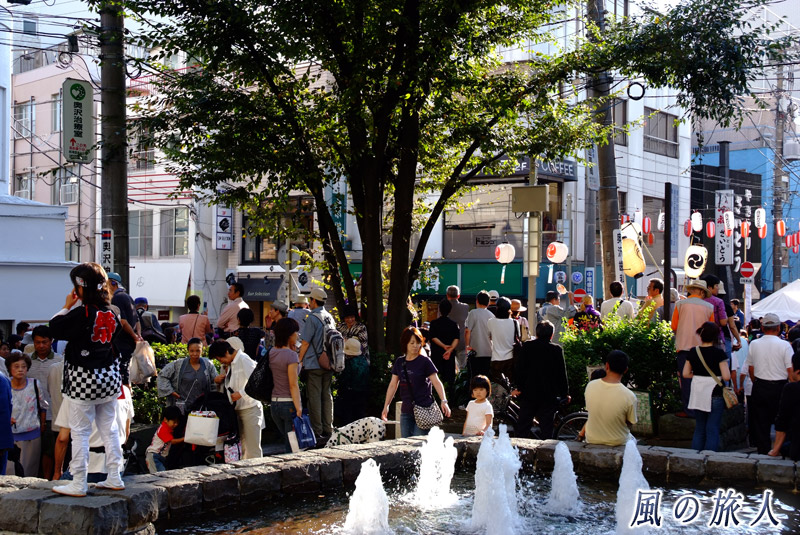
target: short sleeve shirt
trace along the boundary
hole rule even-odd
[[[163,422],[153,437],[151,444],[146,451],[152,453],[156,453],[166,457],[168,455],[172,439],[173,441],[173,432],[166,422]]]
[[[400,357],[395,360],[392,369],[392,375],[398,376],[400,396],[402,400],[401,413],[413,413],[413,402],[423,407],[427,407],[434,402],[432,391],[432,385],[429,376],[439,372],[429,357],[420,355],[414,359],[407,361],[405,357]],[[403,363],[407,364],[404,372]],[[409,380],[411,384],[409,389]]]
[[[486,400],[482,403],[478,403],[474,400],[472,400],[468,403],[467,410],[467,418],[465,424],[464,435],[467,436],[478,435],[476,434],[486,426],[486,415],[493,415],[493,408],[490,402]]]
[[[586,406],[589,415],[586,427],[586,443],[616,446],[625,444],[630,434],[627,423],[636,423],[636,398],[632,391],[620,383],[608,383],[600,379],[589,381],[585,391]]]
[[[466,328],[470,330],[470,345],[475,351],[477,356],[484,357],[489,357],[492,353],[492,343],[489,338],[488,323],[494,316],[488,309],[482,308],[477,308],[470,311],[465,324]]]
[[[289,384],[288,365],[299,363],[299,358],[297,353],[291,349],[287,348],[276,349],[272,348],[269,352],[269,365],[273,375],[273,387],[272,396],[286,398],[292,397]]]

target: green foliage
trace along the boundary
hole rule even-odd
[[[370,354],[370,387],[369,414],[374,415],[380,415],[384,403],[387,388],[391,379],[391,370],[395,357],[384,352]],[[394,416],[390,406],[390,417]]]
[[[143,386],[133,386],[133,393],[134,417],[134,422],[145,424],[154,424],[161,422],[161,414],[164,404],[157,397],[155,386],[151,384]]]
[[[603,364],[605,356],[613,349],[623,350],[630,358],[629,373],[622,379],[632,390],[650,391],[655,411],[663,414],[680,410],[680,394],[676,371],[676,363],[673,334],[667,322],[652,323],[645,317],[628,320],[611,314],[603,323],[603,328],[584,331],[567,328],[560,338],[564,352],[573,403],[580,407],[584,406],[584,390],[588,380],[586,366]]]

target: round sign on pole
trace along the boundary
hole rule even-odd
[[[581,272],[577,271],[573,272],[571,277],[574,284],[579,284],[581,283],[583,279],[583,275]]]
[[[743,262],[740,268],[740,275],[743,277],[748,278],[753,276],[755,271],[753,264],[749,262]]]
[[[578,303],[582,302],[583,298],[587,295],[585,290],[583,289],[578,289],[573,292],[574,303]]]
[[[566,272],[562,271],[556,271],[555,274],[555,278],[557,283],[562,284],[566,282],[566,278],[567,278]]]

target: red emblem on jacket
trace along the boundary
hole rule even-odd
[[[114,313],[111,311],[98,311],[96,316],[91,340],[92,342],[109,343],[116,328],[116,322]]]

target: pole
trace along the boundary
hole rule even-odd
[[[572,202],[572,193],[567,193],[567,219],[569,231],[568,248],[569,246],[569,255],[567,259],[567,279],[569,291],[573,291],[572,270],[572,263],[574,252],[573,243],[574,245],[573,232],[573,225]]]
[[[673,186],[671,182],[666,182],[664,186],[665,188],[664,196],[665,202],[665,228],[664,251],[664,290],[663,297],[664,317],[667,321],[671,321],[670,307],[671,297],[672,253],[672,235],[673,231],[672,224],[673,196]],[[676,277],[676,288],[678,282]]]
[[[779,64],[777,72],[777,79],[775,115],[775,123],[776,131],[774,153],[773,213],[775,222],[783,218],[783,196],[784,192],[783,177],[783,153],[785,118],[785,113],[782,107],[783,87],[783,66]],[[772,253],[773,271],[773,292],[780,290],[782,281],[783,247],[781,236],[778,236],[777,232],[773,232],[773,249]]]
[[[596,225],[597,213],[596,209],[597,199],[597,191],[591,188],[589,184],[590,169],[587,165],[586,169],[585,192],[585,234],[584,239],[585,243],[584,252],[584,260],[585,268],[596,268]],[[596,158],[592,158],[593,163]],[[596,287],[593,293],[596,293]]]
[[[594,120],[608,130],[606,143],[598,145],[597,155],[600,186],[598,202],[599,206],[603,276],[603,297],[610,297],[608,291],[609,283],[616,279],[616,268],[614,260],[614,243],[613,230],[619,230],[619,203],[617,193],[617,181],[613,135],[609,128],[613,125],[610,105],[606,104],[603,108],[596,109],[594,113]],[[610,92],[610,75],[606,72],[601,72],[590,77],[589,92],[591,97],[595,99],[603,98],[608,99]],[[601,33],[605,30],[605,22],[604,17],[605,9],[603,0],[587,0],[587,15],[591,23],[595,25]],[[594,34],[590,33],[590,39],[595,40]]]
[[[100,56],[101,64],[101,203],[103,228],[113,229],[114,270],[120,274],[124,286],[129,288],[129,243],[127,189],[127,168],[126,155],[127,149],[125,68],[124,55],[123,32],[124,25],[121,4],[110,1],[104,3],[101,8]]]

